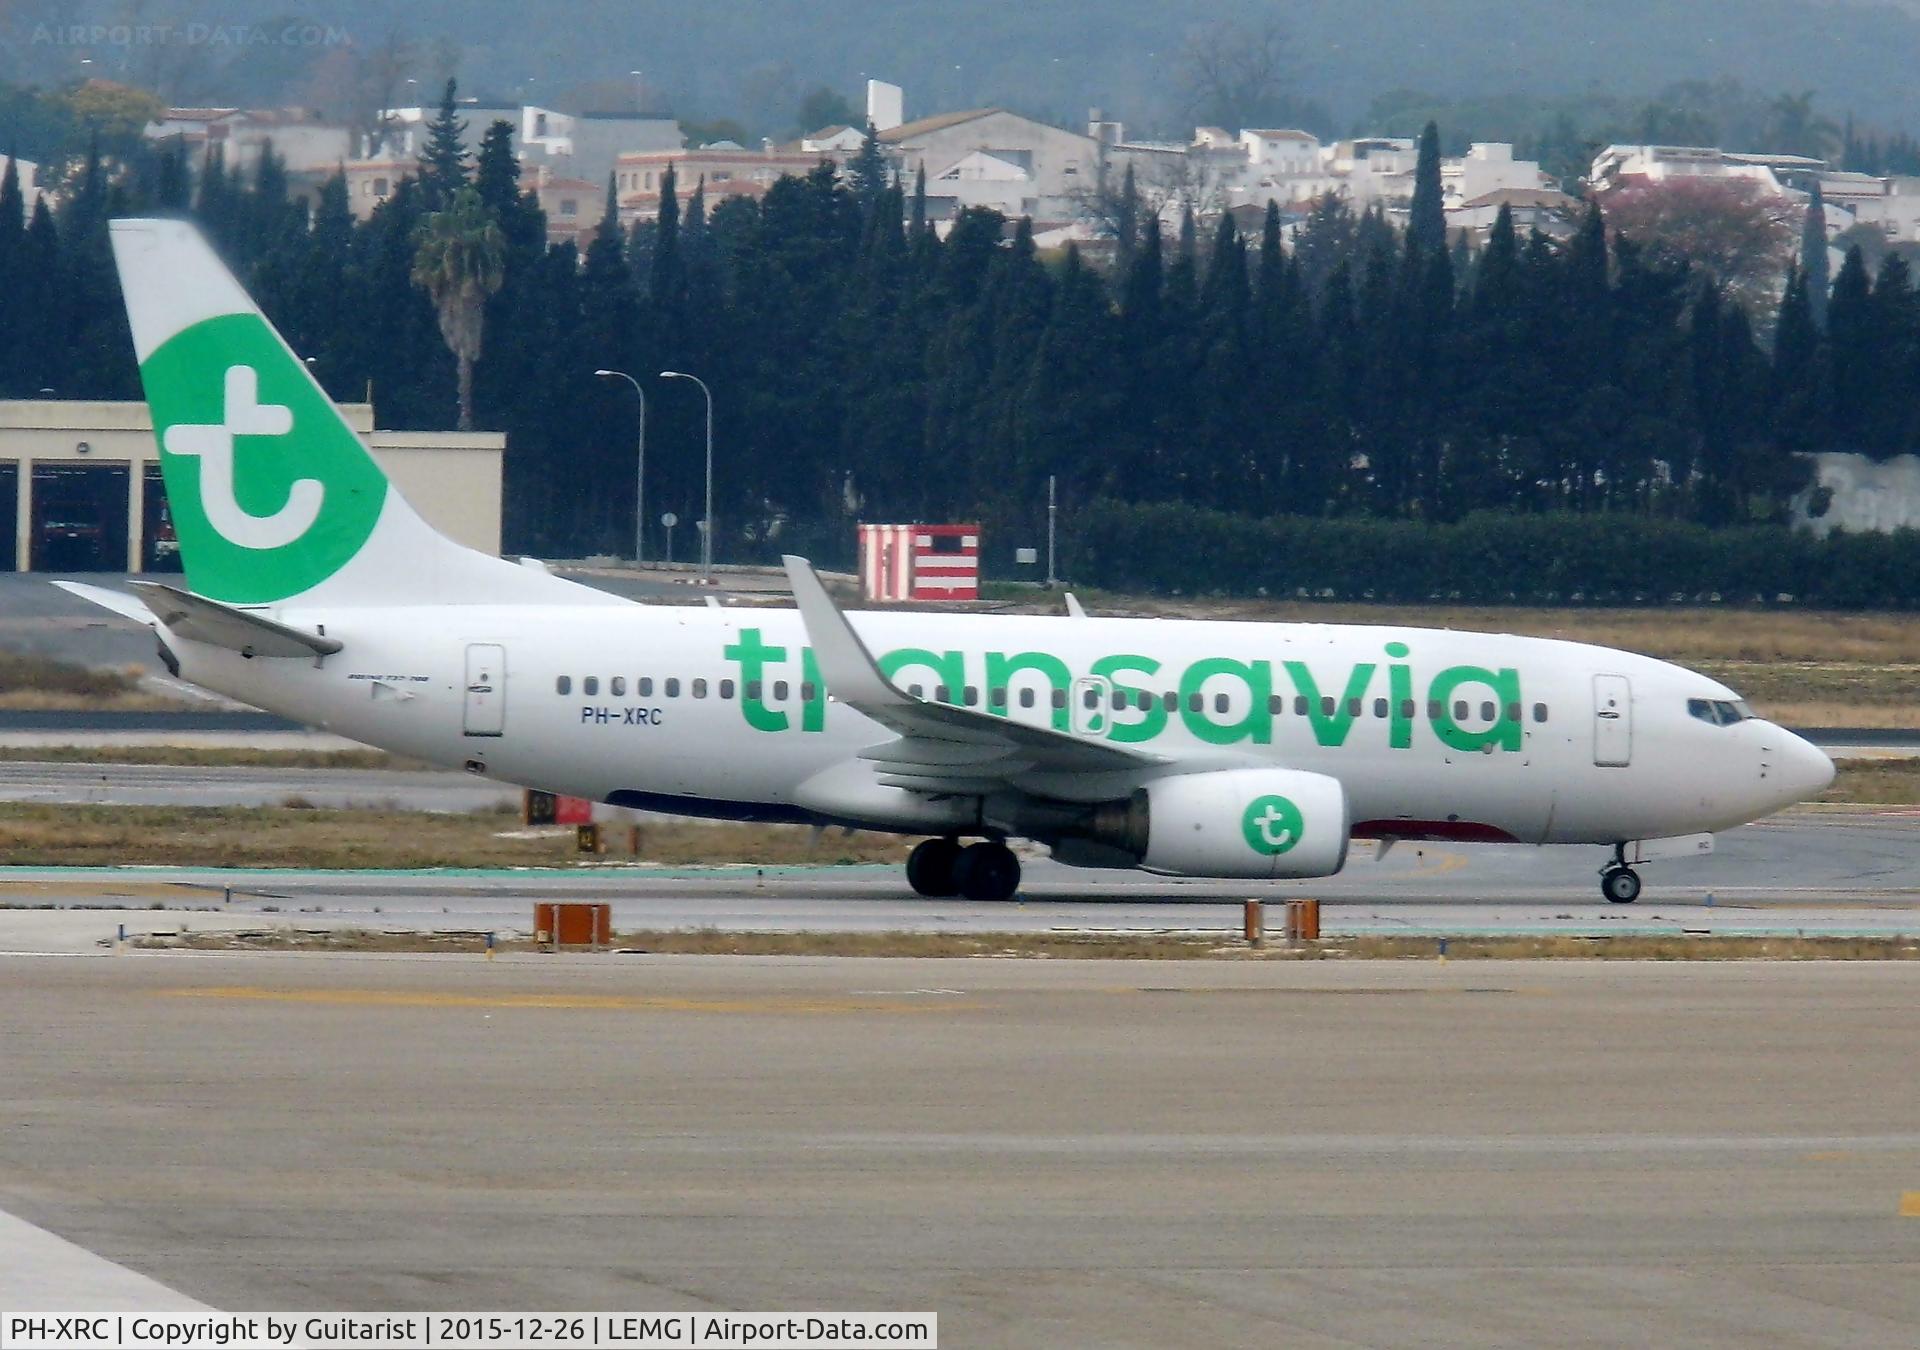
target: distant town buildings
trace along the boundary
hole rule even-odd
[[[1645,145],[1609,145],[1595,156],[1589,175],[1589,187],[1598,198],[1634,185],[1686,179],[1713,179],[1751,183],[1757,192],[1799,203],[1809,200],[1816,184],[1820,187],[1829,240],[1837,240],[1862,226],[1877,232],[1888,244],[1920,242],[1920,177],[1894,176],[1881,177],[1835,169],[1826,160],[1796,155],[1733,152],[1714,147]],[[1837,268],[1841,259],[1837,248],[1832,263]]]
[[[146,126],[144,133],[149,139],[182,147],[196,164],[208,150],[217,150],[226,168],[253,172],[268,144],[291,176],[304,177],[329,173],[354,156],[354,137],[348,125],[330,120],[316,110],[302,108],[246,109],[234,107],[182,107],[169,109],[162,118]]]

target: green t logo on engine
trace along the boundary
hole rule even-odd
[[[1299,808],[1289,798],[1276,794],[1269,794],[1258,798],[1248,805],[1242,817],[1243,834],[1249,847],[1259,854],[1276,855],[1287,852],[1299,843],[1304,831],[1304,821]]]

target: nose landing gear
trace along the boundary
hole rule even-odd
[[[1641,882],[1635,870],[1625,866],[1614,866],[1606,869],[1602,874],[1601,883],[1602,892],[1610,902],[1621,904],[1633,903],[1641,892]]]
[[[1612,903],[1621,904],[1634,903],[1641,891],[1641,882],[1637,873],[1625,863],[1625,844],[1616,844],[1613,862],[1601,872],[1601,890],[1605,898]]]

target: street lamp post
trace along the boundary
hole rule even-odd
[[[713,540],[715,525],[713,510],[713,402],[710,389],[700,377],[676,371],[661,371],[661,378],[681,378],[691,380],[700,386],[706,399],[705,517],[702,527],[702,547],[701,578],[702,584],[710,584],[711,578]]]
[[[632,386],[639,401],[639,415],[637,439],[635,555],[636,567],[645,563],[644,538],[646,520],[644,490],[646,412],[646,401],[643,389],[631,375],[624,372],[598,368],[594,373],[596,377],[624,379]]]

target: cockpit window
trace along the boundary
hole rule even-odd
[[[1757,716],[1744,700],[1714,700],[1695,698],[1688,700],[1688,710],[1691,716],[1717,726],[1730,726]]]

